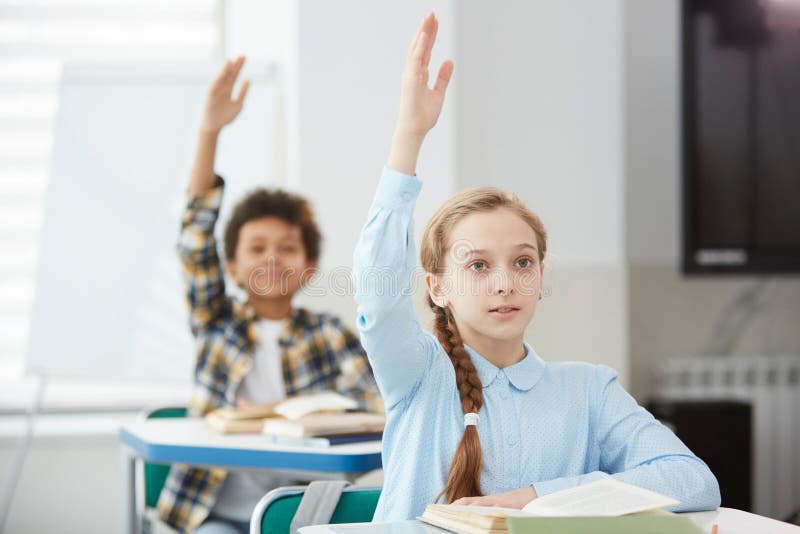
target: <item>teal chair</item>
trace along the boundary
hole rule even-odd
[[[142,529],[144,534],[151,532],[151,524],[149,515],[155,509],[162,489],[164,485],[170,469],[170,465],[160,464],[156,464],[145,462],[143,470],[143,478],[145,494],[145,499]],[[187,417],[188,413],[187,408],[183,407],[163,407],[144,413],[144,417],[148,419],[167,418],[178,418]]]
[[[307,486],[287,486],[270,491],[263,497],[254,510],[250,525],[250,534],[290,534],[290,526]],[[330,521],[332,524],[370,522],[373,517],[381,491],[380,487],[346,487],[342,492]]]

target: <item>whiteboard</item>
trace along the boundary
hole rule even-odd
[[[54,376],[191,383],[195,349],[190,333],[176,246],[205,95],[218,66],[186,66],[182,67],[76,65],[65,67],[55,128],[26,368]],[[274,183],[278,85],[274,66],[247,67],[240,77],[252,80],[243,111],[221,134],[216,169],[226,180],[225,198],[217,233],[221,249],[223,228],[232,204],[247,190]]]

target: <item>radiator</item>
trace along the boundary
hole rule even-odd
[[[700,357],[673,359],[662,364],[657,371],[657,397],[669,400],[711,400],[732,399],[750,401],[753,411],[753,442],[752,490],[754,513],[779,519],[785,518],[800,505],[800,356],[740,357],[728,356],[724,357]]]

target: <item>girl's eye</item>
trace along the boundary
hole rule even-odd
[[[528,268],[532,266],[533,264],[532,260],[528,258],[522,258],[517,261],[517,263],[518,267],[523,268]]]
[[[253,254],[259,254],[263,252],[263,247],[253,247],[250,249]]]
[[[478,272],[482,271],[486,269],[486,265],[485,263],[480,261],[476,261],[469,265],[469,269],[473,271]]]

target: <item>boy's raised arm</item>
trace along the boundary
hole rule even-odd
[[[224,271],[218,253],[214,233],[222,198],[222,187],[217,187],[217,178],[214,169],[218,135],[223,127],[231,122],[240,113],[248,87],[248,82],[244,82],[235,101],[231,99],[233,86],[244,63],[244,56],[227,62],[211,85],[206,101],[200,129],[197,151],[188,189],[189,203],[183,215],[178,250],[183,269],[192,330],[195,335],[213,323],[225,313],[226,301],[224,282]]]
[[[249,80],[243,83],[235,100],[231,99],[234,85],[246,58],[241,56],[234,60],[228,60],[218,75],[212,83],[206,99],[203,118],[200,127],[197,150],[190,181],[188,193],[190,199],[196,198],[214,187],[216,176],[214,169],[217,143],[219,134],[223,128],[237,117],[243,106],[245,96],[249,87]]]

